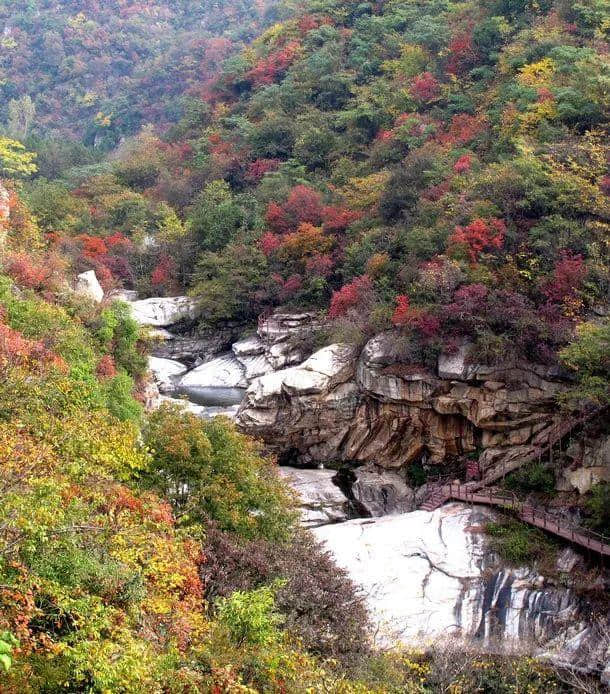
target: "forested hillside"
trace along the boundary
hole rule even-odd
[[[41,147],[39,165],[46,176],[64,178],[52,188],[40,180],[29,187],[33,209],[55,244],[70,247],[80,263],[98,268],[106,276],[146,292],[190,290],[202,298],[209,320],[250,319],[278,304],[327,309],[338,334],[356,339],[393,324],[402,326],[416,360],[432,357],[441,340],[474,339],[481,357],[490,361],[510,354],[548,362],[571,339],[575,324],[607,305],[609,286],[607,255],[608,182],[605,153],[608,66],[605,56],[605,16],[601,2],[425,2],[346,3],[314,1],[264,32],[246,49],[226,61],[214,83],[205,82],[204,98],[161,140],[151,129],[121,145],[111,164],[98,164],[100,175],[90,176],[66,155],[48,167],[49,154]],[[82,152],[72,160],[91,164],[92,155]],[[130,245],[131,255],[119,251],[120,242]]]
[[[260,447],[223,418],[207,421],[167,404],[149,413],[148,359],[153,337],[110,292],[135,289],[141,297],[188,294],[197,299],[205,326],[250,326],[276,309],[313,310],[323,327],[316,341],[361,343],[390,328],[408,366],[435,366],[441,349],[449,353],[468,341],[479,364],[529,360],[565,370],[571,385],[562,405],[578,411],[610,402],[608,83],[606,0],[390,0],[358,3],[346,0],[170,2],[20,0],[0,3],[0,657],[2,693],[327,693],[348,694],[573,691],[560,676],[535,660],[466,655],[459,673],[447,666],[452,653],[436,649],[380,653],[371,648],[366,611],[348,578],[297,524],[294,500]],[[74,276],[93,269],[106,294],[100,304],[74,290]],[[607,532],[609,483],[599,483],[592,497],[596,529]]]
[[[22,140],[28,133],[59,133],[83,138],[85,142],[106,148],[115,145],[122,135],[135,133],[146,122],[166,125],[176,121],[190,97],[197,99],[205,93],[206,83],[215,76],[222,61],[256,33],[271,17],[265,1],[224,0],[208,3],[188,0],[140,2],[113,0],[107,2],[86,1],[52,2],[5,2],[0,5],[0,26],[3,30],[0,45],[0,119],[6,119],[12,135]]]

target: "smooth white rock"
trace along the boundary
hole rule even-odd
[[[197,318],[199,313],[196,301],[190,297],[182,296],[176,297],[159,297],[146,299],[130,302],[133,317],[139,324],[162,328],[170,326],[184,320],[193,320]]]
[[[261,355],[265,352],[265,346],[261,339],[257,336],[252,336],[238,341],[233,344],[231,348],[234,353],[237,357]]]
[[[352,347],[337,344],[326,347],[315,353],[300,365],[269,373],[253,380],[248,389],[247,394],[253,406],[261,405],[288,390],[298,395],[304,395],[320,393],[327,389],[334,378],[347,368],[351,367],[353,352]]]
[[[182,363],[174,360],[150,356],[149,359],[149,369],[152,373],[158,385],[161,392],[166,392],[175,388],[176,382],[179,377],[186,373],[187,369]]]
[[[419,511],[376,519],[359,519],[336,525],[323,526],[314,531],[317,538],[324,542],[339,565],[347,570],[351,578],[364,593],[382,643],[413,642],[447,633],[461,634],[460,624],[470,631],[475,619],[472,591],[468,587],[469,583],[474,585],[481,574],[481,557],[483,546],[478,535],[466,531],[472,514],[468,507],[451,503],[432,513]],[[455,611],[459,604],[460,615],[456,616]]]
[[[264,355],[254,355],[250,356],[237,356],[236,358],[243,367],[246,381],[249,382],[256,378],[266,374],[271,373],[274,369],[273,367]]]
[[[336,473],[332,470],[310,469],[303,469],[287,467],[279,467],[279,473],[296,492],[300,500],[301,522],[306,527],[312,527],[345,521],[347,517],[347,499],[341,491],[332,481]]]
[[[225,354],[190,371],[182,378],[179,385],[183,387],[216,388],[245,388],[247,384],[244,367],[237,359],[232,352]]]
[[[104,297],[104,291],[101,286],[94,271],[92,270],[79,274],[76,279],[75,290],[76,293],[87,297],[100,304]]]
[[[348,365],[350,365],[354,356],[354,350],[352,346],[345,344],[332,344],[319,350],[309,357],[299,368],[309,371],[320,373],[330,378],[335,377]]]
[[[442,352],[438,358],[438,374],[440,378],[455,380],[465,380],[468,375],[468,369],[467,358],[470,348],[470,343],[463,344],[453,353]]]

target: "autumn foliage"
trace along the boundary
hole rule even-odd
[[[373,287],[371,279],[367,274],[356,278],[349,283],[345,285],[339,290],[334,292],[332,296],[328,316],[332,319],[340,317],[346,314],[351,309],[363,308],[366,301]]]
[[[465,227],[459,226],[456,227],[450,239],[450,243],[456,246],[462,246],[466,248],[469,257],[472,263],[477,262],[483,252],[488,252],[502,248],[503,243],[506,232],[506,227],[503,221],[499,219],[493,218],[485,220],[478,218]]]

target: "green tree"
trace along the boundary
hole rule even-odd
[[[233,531],[249,539],[264,538],[279,541],[289,538],[294,517],[291,508],[291,498],[269,462],[261,458],[255,443],[238,433],[232,424],[222,418],[206,421],[185,411],[179,406],[165,404],[151,414],[144,430],[145,443],[153,453],[149,469],[140,477],[143,484],[157,491],[170,501],[175,513],[182,523],[188,525],[210,519],[215,520],[221,529]]]
[[[191,229],[199,241],[202,249],[208,251],[218,251],[234,240],[240,231],[246,231],[252,229],[257,222],[256,205],[252,198],[232,194],[229,184],[224,181],[218,180],[210,183],[206,186],[191,208],[188,221]]]
[[[590,401],[602,405],[610,403],[610,319],[605,319],[598,323],[583,323],[577,327],[576,339],[561,351],[560,356],[563,363],[576,373],[576,383],[566,395],[567,401],[572,404],[582,401]]]
[[[230,319],[251,319],[257,316],[263,305],[256,295],[257,289],[264,285],[268,280],[267,260],[262,252],[255,245],[231,244],[221,253],[206,252],[200,258],[193,274],[193,294],[199,301],[204,315],[212,322]]]

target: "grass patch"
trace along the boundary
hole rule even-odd
[[[536,528],[527,525],[515,519],[508,517],[499,521],[488,523],[485,528],[486,533],[490,538],[490,543],[493,550],[499,554],[501,558],[512,564],[526,564],[546,558],[555,551],[555,545],[545,534]]]

